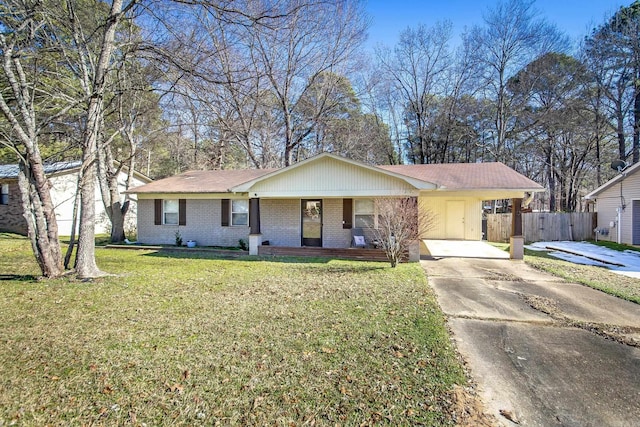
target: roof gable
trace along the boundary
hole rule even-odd
[[[350,195],[373,196],[412,194],[421,189],[435,189],[435,184],[368,165],[328,153],[324,153],[319,155],[253,180],[231,188],[235,192],[248,192],[258,197],[282,196],[301,197],[320,195],[331,196],[346,196]]]
[[[640,171],[640,162],[631,166],[624,170],[619,174],[591,192],[584,196],[585,199],[595,199],[601,193],[605,191],[617,183],[622,181],[631,175],[635,174],[636,172]]]
[[[368,165],[325,153],[288,167],[239,185],[230,190],[237,192],[248,192],[257,197],[307,197],[319,195],[330,196],[383,196],[387,195],[412,194],[419,189],[434,189],[435,185]]]

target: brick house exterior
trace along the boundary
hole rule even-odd
[[[0,199],[0,230],[20,234],[27,234],[26,224],[23,215],[22,203],[17,181],[13,180],[4,180],[0,179],[0,187],[2,187],[3,192]]]
[[[482,201],[500,198],[522,198],[526,192],[544,191],[541,186],[500,163],[449,165],[373,166],[325,153],[283,169],[230,171],[191,171],[128,190],[138,196],[138,241],[147,244],[174,244],[177,231],[184,241],[193,240],[203,246],[237,246],[239,238],[249,241],[250,253],[255,254],[263,243],[273,246],[295,247],[316,246],[327,248],[347,248],[352,244],[351,229],[358,226],[359,216],[376,217],[373,211],[360,211],[374,199],[382,197],[416,197],[420,205],[442,216],[440,225],[425,233],[424,238],[481,240]],[[370,239],[372,230],[364,227],[364,232]]]

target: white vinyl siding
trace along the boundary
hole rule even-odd
[[[296,169],[291,170],[260,182],[251,187],[250,193],[259,195],[256,197],[298,197],[308,199],[316,197],[376,197],[404,195],[410,196],[416,194],[416,189],[405,181],[389,175],[383,171],[379,172],[359,166],[345,163],[331,158],[325,158]]]
[[[428,209],[435,217],[434,226],[428,231],[421,233],[423,238],[432,239],[451,239],[482,240],[482,199],[478,198],[464,197],[457,197],[453,194],[445,195],[441,197],[434,197],[429,194],[425,194],[419,198],[420,209]],[[449,202],[464,202],[464,215],[459,214],[453,215],[452,212],[447,213],[447,204],[451,208],[456,205],[462,206],[457,203],[450,204]],[[451,223],[453,218],[464,219],[464,223],[455,225]],[[455,233],[455,236],[450,235],[447,231],[451,232],[453,227],[459,227],[460,231]]]
[[[596,198],[597,216],[597,227],[609,229],[609,235],[598,238],[613,241],[617,241],[618,235],[618,218],[621,222],[621,243],[626,244],[632,244],[633,240],[632,232],[633,226],[633,200],[640,200],[640,171],[629,175],[621,182],[615,183],[609,188],[598,194]],[[624,205],[624,207],[619,218],[617,209]]]

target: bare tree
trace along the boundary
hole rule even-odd
[[[392,267],[396,267],[398,263],[402,261],[408,252],[410,245],[436,225],[436,217],[432,211],[420,207],[416,198],[376,198],[374,202],[377,215],[377,227],[372,228],[374,236],[385,252],[390,262]]]
[[[57,277],[63,272],[56,218],[50,192],[50,185],[47,179],[40,147],[40,137],[45,129],[71,109],[74,103],[69,104],[69,94],[60,92],[56,82],[45,78],[40,78],[33,72],[38,60],[38,52],[32,48],[36,44],[49,45],[52,35],[47,25],[47,12],[40,2],[6,1],[0,7],[0,20],[3,30],[0,34],[0,48],[2,55],[2,78],[0,96],[0,109],[9,129],[4,130],[2,144],[10,149],[16,156],[19,162],[18,182],[22,201],[23,212],[34,254],[42,273],[46,277]],[[61,108],[55,108],[57,102],[64,102],[68,106]],[[41,113],[48,110],[48,114]]]
[[[582,182],[594,156],[595,139],[591,127],[595,119],[593,112],[589,108],[588,92],[591,80],[584,64],[571,56],[555,53],[549,53],[531,62],[511,79],[508,84],[509,94],[522,112],[517,119],[516,126],[525,149],[521,155],[537,159],[545,184],[549,190],[549,210],[573,211],[577,208],[578,194]]]
[[[629,6],[621,8],[604,24],[595,29],[591,35],[585,39],[585,53],[600,95],[599,100],[604,100],[606,106],[610,112],[618,142],[617,157],[625,161],[630,155],[633,163],[638,162],[640,158],[640,86],[639,82],[640,74],[640,2],[636,1]],[[631,143],[626,142],[629,134],[633,135]],[[630,123],[630,129],[627,129],[627,123]]]
[[[127,3],[122,0],[113,0],[107,12],[99,18],[101,21],[98,30],[97,43],[93,38],[95,34],[90,37],[86,32],[72,2],[67,3],[70,28],[72,32],[74,51],[70,66],[74,67],[82,89],[85,101],[83,107],[86,112],[86,118],[82,144],[82,163],[80,187],[80,222],[77,254],[76,259],[76,272],[79,277],[88,278],[103,275],[95,262],[95,196],[98,162],[98,152],[100,148],[104,119],[105,107],[104,103],[107,86],[107,76],[113,61],[112,56],[116,47],[116,31],[119,25],[126,17],[127,12],[135,6],[138,0],[132,0]]]
[[[451,22],[441,22],[432,27],[428,27],[421,25],[416,29],[408,28],[401,33],[399,42],[393,50],[385,49],[378,49],[377,56],[380,64],[400,100],[400,104],[404,106],[406,121],[409,125],[407,138],[409,149],[408,155],[412,163],[431,163],[436,152],[431,145],[428,128],[433,115],[434,104],[438,96],[444,94],[445,84],[445,73],[450,65],[450,53],[448,46],[451,36]]]
[[[288,0],[280,2],[241,0],[227,3],[202,2],[193,7],[182,9],[188,20],[181,14],[177,24],[167,18],[163,23],[171,37],[150,49],[164,59],[169,90],[210,113],[200,117],[204,122],[194,123],[200,135],[208,130],[219,139],[213,145],[218,155],[223,156],[223,151],[233,152],[232,145],[244,151],[248,164],[261,168],[289,164],[300,154],[299,150],[316,127],[320,118],[333,108],[327,95],[320,101],[314,118],[305,115],[300,100],[308,97],[311,90],[319,87],[318,82],[327,83],[326,75],[342,72],[357,56],[357,48],[364,39],[364,16],[361,1],[333,0]],[[330,92],[333,86],[322,84]],[[340,82],[336,80],[331,82],[335,87]]]
[[[312,87],[317,87],[315,81],[329,71],[339,74],[357,55],[357,50],[364,40],[366,25],[360,1],[339,0],[330,2],[311,0],[304,2],[284,2],[283,18],[266,22],[261,26],[252,28],[250,33],[246,34],[251,57],[255,62],[257,68],[262,69],[277,102],[276,106],[283,131],[284,148],[282,153],[285,166],[292,164],[296,159],[296,151],[308,135],[314,130],[317,120],[300,120],[300,101]],[[317,107],[316,117],[321,117],[330,106],[321,102]],[[304,5],[292,10],[291,4]]]
[[[487,91],[485,96],[492,101],[493,113],[493,122],[491,132],[491,144],[488,148],[492,152],[493,160],[502,161],[508,160],[510,150],[507,145],[510,135],[512,123],[511,118],[517,113],[512,110],[511,100],[508,95],[507,84],[510,77],[532,60],[548,52],[564,52],[569,46],[569,41],[555,27],[539,16],[533,6],[535,0],[499,0],[496,6],[485,14],[485,26],[473,28],[472,33],[478,58],[479,71],[483,73],[483,85]]]

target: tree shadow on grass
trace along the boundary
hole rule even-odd
[[[39,278],[37,277],[39,276],[30,275],[8,274],[0,274],[0,281],[12,281],[33,282],[37,282]]]
[[[270,262],[292,264],[328,264],[332,261],[348,261],[360,263],[375,264],[375,266],[360,264],[362,265],[351,265],[331,266],[328,271],[333,273],[356,272],[360,272],[384,269],[388,267],[388,262],[373,261],[353,260],[339,258],[325,257],[285,256],[248,256],[246,252],[232,251],[228,253],[205,251],[189,251],[162,250],[145,254],[142,256],[157,258],[186,259],[213,260],[234,260],[246,262]]]

